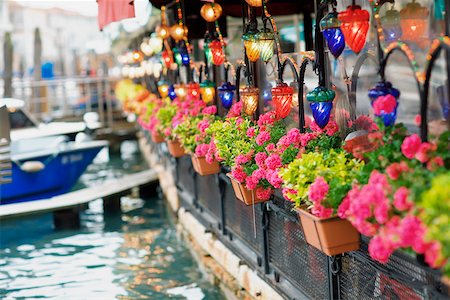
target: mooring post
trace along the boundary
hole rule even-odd
[[[103,200],[103,205],[104,213],[106,213],[108,214],[121,212],[121,195],[111,195],[113,196],[104,197]]]
[[[150,182],[143,185],[139,186],[139,196],[141,199],[153,197],[156,195],[157,195],[159,183],[158,181],[156,182]]]
[[[79,229],[80,227],[80,223],[79,208],[77,207],[73,207],[71,208],[70,208],[59,210],[53,212],[53,220],[55,229],[59,230],[74,229]]]

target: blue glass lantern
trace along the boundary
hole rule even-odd
[[[181,62],[183,66],[188,66],[190,63],[190,59],[189,54],[186,48],[181,48],[179,54],[180,52],[181,58]]]
[[[169,87],[168,94],[169,98],[173,101],[177,96],[175,92],[175,89],[173,84],[172,83]]]
[[[229,109],[232,105],[234,96],[234,92],[236,89],[235,85],[233,85],[229,82],[225,82],[220,86],[218,88],[218,93],[221,100],[222,106],[227,109]]]
[[[264,99],[264,105],[267,106],[272,99],[272,86],[269,82],[262,91],[263,101]]]
[[[322,19],[320,23],[320,27],[324,37],[326,39],[328,47],[330,51],[335,58],[339,57],[343,51],[345,47],[345,41],[344,36],[340,28],[340,23],[338,19],[338,13],[334,11],[329,13],[324,17]]]

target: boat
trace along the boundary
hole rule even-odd
[[[10,153],[11,169],[11,181],[0,185],[0,204],[6,204],[50,198],[70,191],[79,178],[94,159],[101,149],[108,147],[108,141],[93,141],[85,139],[81,141],[71,141],[67,133],[72,134],[80,132],[73,128],[68,130],[69,126],[61,127],[62,130],[57,130],[55,125],[49,124],[49,127],[42,128],[31,125],[37,123],[20,107],[21,113],[17,114],[18,109],[17,102],[8,107],[9,118],[1,118],[0,123],[10,123],[8,124],[0,124],[0,128],[11,127]],[[28,129],[27,135],[14,134],[14,130]],[[30,137],[30,131],[35,131],[36,137]],[[49,128],[56,128],[53,130],[46,130]]]

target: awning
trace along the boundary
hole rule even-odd
[[[112,22],[114,22],[129,18],[135,18],[134,1],[132,0],[97,0],[98,8],[98,24],[101,31],[104,27]]]

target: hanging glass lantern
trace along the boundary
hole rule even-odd
[[[252,86],[246,86],[245,88],[241,89],[240,94],[241,101],[243,102],[243,106],[244,112],[248,115],[253,115],[256,111],[258,107],[259,97],[259,89]]]
[[[273,57],[274,53],[275,37],[274,33],[270,31],[267,29],[266,31],[258,33],[256,37],[260,51],[260,56],[263,61],[267,63]]]
[[[210,42],[208,46],[209,50],[210,48],[212,63],[215,65],[221,65],[223,64],[225,60],[225,56],[221,42],[219,40],[215,40],[211,42]]]
[[[159,53],[162,51],[163,45],[163,39],[155,34],[154,32],[149,39],[149,44],[155,54]]]
[[[175,47],[172,49],[173,53],[174,59],[177,65],[180,66],[182,65],[182,57],[178,48],[176,47]]]
[[[269,103],[272,99],[272,85],[268,82],[262,89],[262,98],[263,96],[264,104],[265,106],[269,104]]]
[[[184,47],[182,48],[181,48],[179,52],[181,56],[181,64],[184,66],[188,66],[190,63],[190,59],[189,54],[186,48]]]
[[[166,50],[162,52],[162,58],[164,63],[166,67],[166,68],[170,68],[173,63],[173,57],[169,54],[170,53]]]
[[[137,50],[134,50],[132,53],[132,59],[134,63],[140,62],[143,60],[143,56],[144,57],[142,52]]]
[[[257,38],[258,31],[254,31],[256,32],[248,32],[244,34],[242,38],[244,42],[244,45],[248,59],[252,62],[256,62],[259,59],[260,55],[260,49],[259,44]]]
[[[206,59],[207,62],[210,63],[212,62],[212,52],[209,46],[209,44],[212,42],[208,39],[205,39],[204,42],[204,51]]]
[[[262,0],[245,0],[248,4],[249,5],[253,7],[261,7],[262,5]],[[264,2],[266,3],[269,1],[267,0]]]
[[[340,28],[340,23],[338,19],[338,13],[334,11],[327,14],[320,22],[320,28],[326,41],[327,41],[327,45],[330,51],[335,58],[339,57],[343,51],[345,47],[345,39],[343,34]]]
[[[187,94],[186,88],[185,88],[184,84],[176,84],[174,87],[176,95],[180,100],[181,101],[185,99]]]
[[[167,81],[159,81],[158,84],[158,91],[162,99],[168,96],[169,90],[169,85]]]
[[[229,82],[224,82],[218,89],[219,98],[221,99],[222,106],[227,109],[229,109],[232,105],[234,96],[234,92],[236,89],[235,85],[233,85]]]
[[[202,7],[200,11],[201,16],[208,22],[213,22],[217,20],[221,16],[222,12],[222,6],[217,3],[207,3],[202,6]]]
[[[289,114],[291,110],[292,105],[293,93],[294,89],[286,84],[287,83],[279,82],[276,87],[272,88],[272,100],[275,107],[276,114],[278,118],[286,118]]]
[[[166,25],[161,25],[156,28],[156,32],[159,36],[160,38],[165,39],[169,38],[170,34],[170,28]]]
[[[151,56],[153,53],[153,49],[149,44],[148,39],[144,39],[140,46],[140,50],[144,53],[145,56]]]
[[[370,15],[368,11],[361,9],[361,7],[357,5],[351,5],[353,6],[348,6],[347,10],[343,11],[338,14],[338,18],[341,23],[340,27],[344,35],[346,44],[351,48],[353,52],[358,53],[362,50],[366,42],[367,33],[369,29],[369,23]]]
[[[396,10],[392,9],[385,12],[387,13],[381,18],[382,29],[383,27],[384,38],[386,42],[393,42],[398,40],[402,35],[402,30],[400,24],[400,12]]]
[[[189,101],[193,101],[201,99],[200,98],[200,86],[198,83],[192,82],[187,84],[187,95],[186,99]]]
[[[170,34],[172,38],[176,41],[180,41],[186,38],[188,33],[188,31],[187,27],[182,24],[176,24],[170,27]]]
[[[400,22],[402,33],[403,33],[402,38],[404,40],[416,42],[424,37],[426,33],[428,26],[428,21],[429,9],[420,5],[413,0],[412,2],[407,4],[400,12]]]
[[[168,94],[169,98],[173,101],[177,96],[175,92],[175,89],[173,84],[171,84],[168,89]]]
[[[206,103],[212,102],[214,100],[215,96],[215,83],[209,80],[205,80],[204,82],[200,83],[200,92],[202,100]]]

